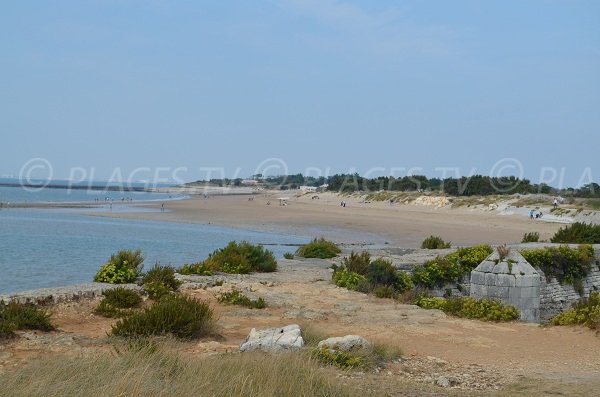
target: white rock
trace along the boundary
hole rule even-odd
[[[285,351],[283,350],[297,350],[304,347],[304,341],[301,335],[301,330],[299,325],[294,324],[279,328],[272,328],[260,330],[252,329],[249,335],[239,348],[241,352],[252,350]]]
[[[333,337],[323,340],[318,343],[318,347],[321,348],[325,346],[329,348],[336,348],[343,351],[348,351],[352,350],[356,348],[366,348],[370,346],[369,342],[364,338],[360,336],[354,335],[347,335],[342,337]]]
[[[438,385],[445,388],[450,386],[450,382],[446,377],[442,376],[441,376],[437,378],[436,383]]]

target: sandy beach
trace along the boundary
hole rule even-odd
[[[249,196],[219,196],[213,197],[193,196],[186,200],[165,202],[165,212],[160,212],[160,202],[141,205],[159,210],[155,212],[96,212],[92,215],[135,219],[208,224],[284,233],[311,237],[322,235],[340,242],[382,244],[387,243],[408,248],[418,247],[422,240],[433,233],[456,245],[470,245],[480,243],[499,244],[520,242],[525,232],[539,231],[541,239],[548,239],[561,227],[560,223],[532,220],[522,214],[504,215],[479,209],[424,206],[382,202],[363,203],[359,198],[344,198],[332,193],[319,194],[319,199],[311,199],[312,195],[296,197],[289,193],[269,192],[254,196],[254,200],[249,200]],[[279,197],[288,197],[287,205],[279,205]],[[339,206],[342,199],[346,201],[346,207]]]

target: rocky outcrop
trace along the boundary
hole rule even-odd
[[[86,283],[76,285],[53,288],[46,288],[15,293],[12,294],[0,295],[0,301],[36,304],[54,304],[62,302],[73,301],[88,298],[93,298],[101,295],[104,291],[118,287],[122,287],[131,289],[142,290],[137,284],[122,284],[118,285],[105,283]]]
[[[241,344],[240,349],[241,352],[253,350],[278,351],[297,350],[304,347],[304,341],[301,335],[301,329],[299,325],[294,324],[279,328],[271,328],[260,330],[252,329],[245,341]]]

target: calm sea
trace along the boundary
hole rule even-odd
[[[299,244],[307,242],[309,238],[206,225],[151,221],[144,221],[99,217],[88,215],[89,211],[82,210],[15,208],[1,208],[0,213],[0,294],[39,288],[62,286],[91,281],[99,266],[107,260],[111,254],[120,249],[141,249],[146,259],[145,264],[147,268],[158,262],[176,266],[204,259],[211,252],[232,240],[245,240],[255,243],[269,244],[269,248],[279,257],[296,248],[280,244]],[[78,197],[70,196],[62,189],[46,189],[35,193],[35,201],[85,201],[80,197],[93,197],[96,192],[72,191]],[[0,188],[0,200],[16,202],[16,197],[24,193],[6,192],[17,188]],[[158,199],[165,196],[157,193],[140,193],[139,200],[148,200],[157,195]],[[3,195],[10,196],[10,200],[2,199]],[[127,210],[140,210],[130,206]]]

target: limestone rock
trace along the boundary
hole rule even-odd
[[[241,344],[240,349],[241,352],[252,350],[283,351],[288,350],[297,350],[304,347],[304,341],[301,335],[301,329],[299,325],[293,324],[279,328],[272,328],[260,330],[252,329],[245,341]]]
[[[323,340],[318,343],[318,347],[321,348],[324,346],[331,349],[336,348],[343,351],[350,351],[357,348],[366,348],[370,346],[370,343],[364,338],[360,336],[354,335],[348,335],[341,337],[333,337]]]

